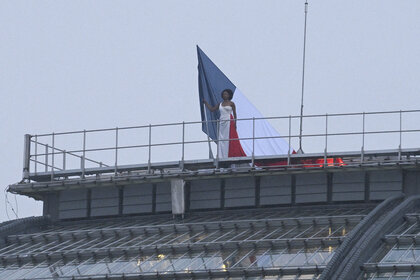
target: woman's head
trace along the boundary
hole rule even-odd
[[[221,92],[221,96],[223,100],[232,100],[233,96],[233,91],[230,89],[226,89]]]

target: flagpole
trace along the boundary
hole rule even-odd
[[[303,56],[303,60],[302,79],[301,100],[300,124],[299,143],[299,149],[297,152],[298,154],[302,154],[304,153],[302,147],[302,134],[303,114],[303,110],[304,104],[303,106],[304,96],[304,92],[305,72],[305,68],[306,48],[306,38],[307,22],[308,4],[307,0],[305,2],[305,12],[304,33],[304,37]]]
[[[207,131],[207,136],[209,152],[209,157],[210,159],[214,159],[213,153],[212,152],[210,140],[209,133],[209,128],[207,114],[206,108],[204,103],[203,102],[203,107],[205,118],[206,127]]]

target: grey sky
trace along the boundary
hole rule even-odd
[[[186,1],[2,1],[0,3],[0,132],[1,161],[0,181],[3,188],[21,179],[23,135],[61,131],[193,120],[199,120],[197,89],[197,62],[195,45],[199,45],[265,116],[299,114],[304,0],[270,1],[216,1],[212,0]],[[307,74],[305,97],[305,113],[327,113],[419,109],[420,39],[420,0],[355,0],[351,1],[315,0],[310,2],[308,19]],[[42,211],[41,203],[18,196],[19,216],[41,215]],[[0,197],[0,221],[6,220],[3,191]],[[13,195],[8,196],[14,205]]]

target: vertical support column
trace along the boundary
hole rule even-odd
[[[401,161],[402,157],[401,159],[402,143],[402,112],[400,109],[399,116],[399,145],[398,160]]]
[[[171,194],[172,214],[175,215],[184,215],[185,211],[185,195],[184,191],[185,181],[182,179],[172,179],[171,182]]]
[[[82,177],[83,178],[85,178],[85,164],[86,148],[86,130],[84,130],[83,133],[83,148],[81,161]]]
[[[291,204],[294,205],[296,204],[296,175],[292,174],[291,177]]]
[[[157,189],[157,185],[158,184],[154,183],[152,185],[152,213],[156,213],[156,197]]]
[[[151,173],[151,141],[152,141],[151,139],[152,127],[150,123],[149,125],[149,135],[148,152],[148,173]]]
[[[366,170],[365,173],[364,179],[365,193],[365,200],[366,202],[370,201],[370,177],[368,172]]]
[[[118,170],[118,127],[116,127],[115,132],[115,161],[114,174],[116,177]]]
[[[86,204],[87,210],[87,217],[90,218],[91,216],[92,200],[92,189],[89,188],[87,191],[87,206]]]
[[[324,157],[324,167],[328,166],[327,165],[327,157],[328,141],[328,114],[326,114],[325,117],[325,126],[326,124],[325,131],[325,140]]]
[[[287,165],[290,165],[291,163],[290,154],[291,156],[290,152],[291,146],[291,115],[289,115],[289,129],[288,134],[289,132],[288,139],[288,152]]]
[[[185,212],[189,212],[190,208],[191,194],[191,183],[192,182],[189,181],[185,182],[184,190],[185,196],[184,194],[185,202]]]
[[[255,165],[255,117],[253,117],[253,130],[252,147],[252,166],[254,169]]]
[[[48,172],[48,163],[49,147],[47,143],[45,146],[45,172]]]
[[[31,139],[31,135],[27,134],[25,134],[24,137],[24,144],[23,163],[23,170],[22,179],[29,179],[30,163],[30,151]]]
[[[63,150],[63,159],[62,168],[64,172],[66,169],[66,150]]]
[[[118,207],[118,215],[121,216],[123,215],[124,196],[124,186],[120,186],[119,188],[118,186],[118,200],[119,198]]]
[[[328,203],[332,203],[333,184],[333,173],[327,173],[327,201]]]
[[[38,147],[38,143],[37,139],[38,137],[39,136],[35,135],[35,174],[37,173],[38,157],[38,153],[37,151]]]
[[[261,189],[260,184],[261,178],[260,176],[256,176],[254,177],[255,191],[255,205],[256,207],[260,207],[260,197]]]
[[[56,134],[52,133],[52,156],[51,173],[51,181],[55,180],[54,179],[54,173],[55,157],[55,135]]]
[[[362,127],[362,139],[361,156],[361,164],[363,164],[364,160],[364,151],[365,135],[365,112],[363,112],[363,118],[362,122],[363,120]]]
[[[184,164],[185,148],[185,123],[183,120],[182,125],[182,150],[181,165],[180,167],[183,172],[184,170]]]
[[[223,209],[225,208],[225,179],[222,178],[218,180],[221,180],[221,184],[219,185],[221,186],[220,193],[220,208]]]
[[[220,128],[220,120],[221,119],[217,120],[217,148],[216,161],[215,168],[218,169],[219,167],[219,158],[220,154],[219,156],[220,146],[220,138],[219,140],[220,132],[219,134]]]

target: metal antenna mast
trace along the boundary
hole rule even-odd
[[[304,32],[304,37],[303,56],[303,62],[302,81],[301,101],[300,124],[299,143],[299,149],[297,152],[298,154],[302,154],[304,153],[302,149],[302,133],[303,113],[303,109],[304,105],[303,104],[304,92],[305,72],[305,66],[306,46],[306,40],[307,20],[308,8],[308,4],[307,0],[305,2],[305,13]]]

